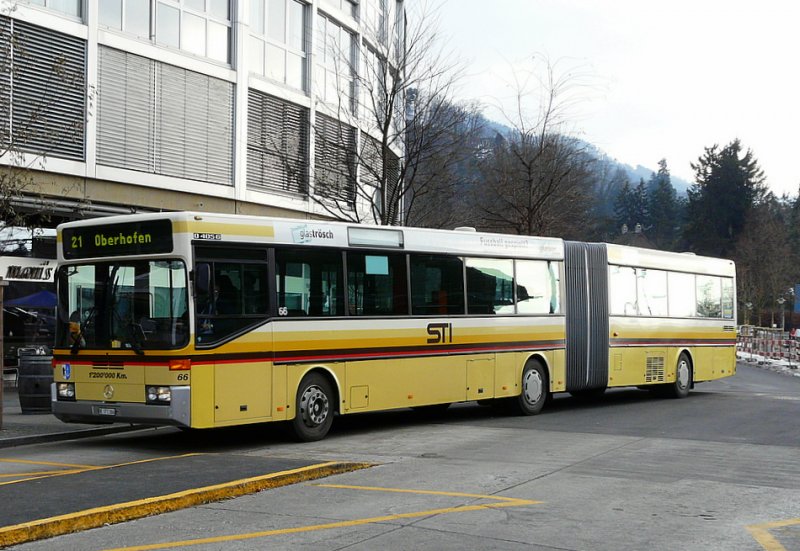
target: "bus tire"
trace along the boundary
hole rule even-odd
[[[334,396],[329,381],[322,375],[318,373],[309,373],[302,380],[298,388],[296,399],[296,411],[295,416],[291,423],[294,435],[298,441],[306,442],[317,441],[325,437],[329,431],[333,421],[335,405]]]
[[[688,355],[683,351],[679,356],[676,368],[676,381],[665,386],[668,397],[679,399],[688,397],[693,381],[693,371],[691,362]]]
[[[521,392],[519,396],[512,398],[509,404],[514,414],[521,415],[534,415],[539,413],[547,400],[549,383],[546,369],[538,360],[532,360],[527,363],[523,370],[521,378]]]

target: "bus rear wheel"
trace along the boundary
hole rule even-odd
[[[307,442],[320,440],[326,436],[330,429],[333,420],[334,406],[333,393],[329,381],[319,373],[309,373],[302,380],[297,392],[295,417],[292,421],[293,433],[297,440]]]
[[[664,389],[669,397],[680,399],[688,396],[693,382],[693,372],[691,362],[687,354],[684,352],[680,354],[676,367],[676,382],[665,385]]]
[[[511,399],[510,404],[513,412],[520,415],[534,415],[539,413],[547,400],[549,383],[546,369],[539,361],[531,361],[526,364],[523,370],[521,378],[521,392],[519,396]]]

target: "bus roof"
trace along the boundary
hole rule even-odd
[[[185,234],[188,241],[215,243],[239,243],[288,244],[329,247],[373,249],[488,256],[562,260],[564,256],[563,240],[556,238],[502,234],[461,230],[449,230],[396,226],[379,226],[320,220],[312,220],[244,215],[181,211],[172,212],[124,215],[70,222],[58,226],[58,242],[62,243],[62,233],[65,228],[84,228],[102,226],[109,235],[114,235],[114,225],[167,219],[171,220],[174,234]],[[609,264],[690,272],[734,277],[735,273],[734,263],[728,260],[612,244],[607,244]],[[59,260],[63,260],[61,247],[59,247]]]
[[[674,271],[731,277],[735,277],[735,266],[734,261],[723,259],[696,255],[692,253],[679,253],[612,244],[607,244],[609,264],[657,269],[668,269]]]
[[[378,226],[328,221],[195,212],[160,213],[126,215],[64,223],[58,226],[58,242],[62,242],[63,229],[102,226],[110,235],[114,235],[114,225],[168,219],[172,221],[174,234],[188,234],[189,239],[199,242],[254,243],[363,248],[437,253],[442,252],[488,256],[524,257],[554,260],[563,260],[563,243],[562,239],[477,232],[393,226]]]

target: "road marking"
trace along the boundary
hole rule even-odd
[[[53,477],[85,473],[83,472],[97,471],[152,462],[166,460],[178,459],[201,455],[205,455],[200,453],[189,453],[175,456],[167,456],[134,461],[111,465],[97,466],[60,464],[56,463],[21,460],[0,459],[1,462],[27,464],[36,464],[52,466],[56,466],[75,467],[75,468],[58,471],[44,471],[37,473],[33,473],[27,478],[2,482],[0,482],[0,486],[44,479]]]
[[[59,470],[57,471],[40,471],[24,472],[4,473],[0,474],[0,478],[12,478],[21,476],[30,477],[43,477],[40,475],[49,475],[62,474],[66,472],[83,472],[85,471],[68,470]]]
[[[0,547],[4,547],[70,533],[172,511],[252,493],[265,489],[288,485],[369,467],[372,464],[358,463],[327,462],[199,488],[194,488],[180,492],[96,508],[0,528]],[[128,465],[169,458],[157,458],[121,464]]]
[[[144,551],[246,540],[273,536],[317,531],[358,526],[396,520],[465,512],[540,504],[544,502],[517,498],[456,492],[433,491],[375,487],[327,484],[315,484],[315,486],[325,488],[348,489],[363,491],[387,492],[458,497],[465,497],[476,499],[494,500],[495,503],[467,505],[419,511],[314,525],[247,533],[146,545],[109,549],[105,551]]]
[[[6,459],[0,458],[0,462],[7,463],[19,464],[34,465],[40,465],[60,467],[81,468],[92,468],[95,466],[71,464],[54,462],[41,461],[37,461],[20,459]]]
[[[314,486],[327,488],[346,489],[353,489],[363,491],[370,491],[400,493],[408,493],[422,495],[434,495],[454,497],[465,497],[479,499],[488,499],[501,501],[516,502],[525,501],[524,505],[533,504],[541,504],[541,501],[532,501],[500,496],[494,496],[479,494],[452,492],[389,488],[362,486],[331,484],[314,484]]]
[[[746,528],[757,542],[762,546],[765,551],[787,551],[785,547],[768,531],[771,529],[789,526],[800,525],[800,518],[792,519],[747,526]]]

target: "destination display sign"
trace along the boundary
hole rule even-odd
[[[172,227],[170,220],[151,220],[117,224],[63,228],[62,233],[63,254],[65,259],[73,259],[129,255],[168,253],[173,251]]]

